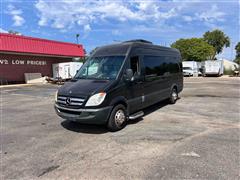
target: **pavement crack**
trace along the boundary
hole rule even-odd
[[[55,166],[51,166],[44,169],[43,170],[38,176],[39,177],[40,177],[46,174],[55,170],[61,166],[57,165]]]

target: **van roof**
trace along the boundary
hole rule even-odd
[[[142,39],[133,39],[135,40],[131,40],[122,42],[123,43],[131,43],[132,41],[132,43],[136,42],[143,43],[154,44],[152,42]]]
[[[157,45],[152,44],[152,42],[140,39],[136,39],[138,40],[123,41],[125,42],[114,44],[108,45],[100,47],[97,48],[94,53],[93,56],[101,56],[118,55],[125,55],[127,54],[129,49],[138,48],[155,49],[163,51],[169,51],[177,53],[179,53],[180,52],[176,49],[168,47],[165,47]]]

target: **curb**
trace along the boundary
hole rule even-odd
[[[39,85],[43,85],[41,84],[13,84],[9,85],[0,85],[0,89],[4,88],[15,87],[21,87],[30,86]]]

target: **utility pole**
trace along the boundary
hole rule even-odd
[[[234,60],[233,53],[234,55],[234,50],[237,43],[238,42],[233,41],[233,43],[232,41],[230,45],[231,51],[231,60]]]
[[[79,44],[79,40],[78,39],[80,35],[78,34],[76,34],[76,38],[77,44]]]

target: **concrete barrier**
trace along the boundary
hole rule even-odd
[[[24,73],[25,79],[25,83],[29,84],[40,83],[44,83],[45,81],[45,77],[42,77],[41,73]]]

